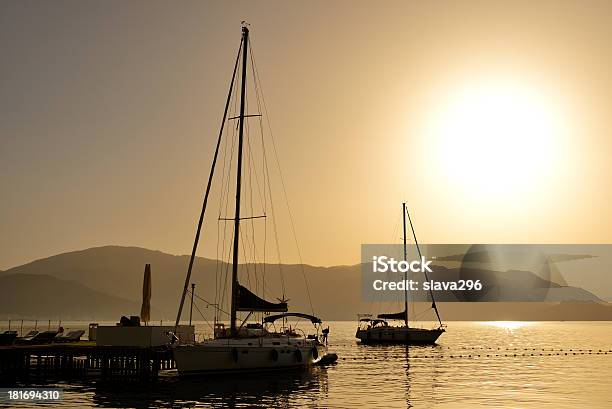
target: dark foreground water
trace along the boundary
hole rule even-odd
[[[148,386],[104,386],[92,384],[53,384],[64,389],[63,407],[147,408],[152,407],[347,407],[411,407],[418,408],[441,407],[570,408],[612,408],[612,322],[540,322],[536,323],[504,322],[485,323],[473,322],[451,322],[435,347],[361,346],[354,341],[355,322],[331,322],[330,350],[339,354],[340,359],[336,365],[304,372],[279,375],[227,376],[222,378],[180,380],[172,375]],[[21,404],[18,407],[39,407],[43,405]]]

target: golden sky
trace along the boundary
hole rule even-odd
[[[612,243],[612,140],[611,136],[612,67],[612,3],[608,1],[499,1],[373,2],[349,1],[291,2],[125,1],[2,1],[0,15],[0,269],[66,251],[108,244],[141,246],[177,254],[189,254],[234,59],[240,39],[240,20],[250,21],[253,44],[304,262],[321,265],[358,263],[361,243],[398,241],[395,229],[403,201],[407,201],[421,242],[432,243]],[[202,255],[215,256],[207,229]],[[279,226],[279,236],[292,240],[287,223]],[[297,261],[296,254],[288,250],[285,261]]]

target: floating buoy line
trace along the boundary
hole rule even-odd
[[[612,349],[593,349],[595,348],[588,349],[584,348],[580,349],[546,348],[502,347],[495,348],[491,347],[467,347],[463,346],[457,347],[451,347],[439,345],[435,346],[410,346],[409,348],[414,350],[427,349],[433,349],[438,350],[442,349],[451,350],[487,350],[496,351],[494,350],[503,351],[505,350],[510,351],[528,351],[573,352],[605,352],[612,353]],[[329,343],[328,347],[336,347],[343,346],[345,347],[360,346],[360,343]],[[386,345],[381,342],[381,346],[398,346],[396,345]]]
[[[472,358],[489,358],[512,357],[512,358],[519,357],[532,357],[555,356],[566,356],[589,355],[612,355],[612,351],[573,352],[569,352],[565,351],[547,352],[549,353],[525,352],[506,353],[504,354],[500,353],[496,354],[491,353],[469,354],[448,354],[446,355],[442,354],[420,355],[410,355],[406,358],[414,359],[441,358],[450,358],[454,359],[465,358],[469,359]],[[353,360],[366,360],[370,359],[374,360],[379,359],[379,357],[371,356],[364,356],[362,357],[345,357],[341,358],[342,361]]]
[[[467,352],[451,353],[421,353],[409,354],[406,358],[417,359],[446,358],[456,359],[465,358],[493,358],[508,357],[512,358],[519,357],[568,356],[593,355],[612,355],[612,350],[588,348],[579,349],[553,348],[505,348],[499,347],[495,348],[491,347],[459,347],[453,348],[442,346],[437,346],[435,350],[461,350]],[[380,357],[372,356],[352,357],[342,357],[340,361],[375,360],[380,359]],[[330,347],[347,346],[355,346],[356,344],[349,343],[345,344],[330,344]],[[468,354],[467,351],[474,351]]]

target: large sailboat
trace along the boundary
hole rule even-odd
[[[400,312],[380,314],[374,319],[370,314],[360,314],[357,329],[355,336],[358,339],[364,344],[387,343],[400,344],[434,344],[437,340],[445,331],[445,327],[442,323],[432,291],[430,291],[430,295],[432,303],[431,306],[435,312],[438,322],[438,326],[434,328],[421,328],[409,326],[408,295],[407,289],[404,293],[404,310]],[[407,262],[407,235],[406,216],[407,216],[418,253],[420,258],[422,257],[412,222],[405,203],[402,203],[403,239],[403,259]],[[403,325],[391,325],[388,321],[403,321]],[[404,280],[408,279],[406,271]],[[425,272],[425,277],[427,280],[427,275]]]
[[[210,374],[305,368],[321,361],[326,353],[327,335],[328,329],[323,329],[321,319],[311,314],[289,312],[284,294],[276,303],[265,300],[239,282],[239,248],[244,239],[240,221],[266,217],[249,215],[241,218],[241,206],[243,166],[243,152],[246,146],[250,147],[250,140],[245,138],[245,120],[259,115],[246,115],[247,100],[246,96],[247,62],[253,63],[252,52],[250,56],[249,28],[243,22],[241,42],[235,64],[222,122],[191,256],[176,320],[178,328],[189,284],[207,203],[226,121],[237,120],[237,151],[231,149],[236,155],[234,218],[218,220],[231,221],[233,238],[231,268],[229,328],[225,328],[227,321],[215,320],[213,338],[204,341],[187,344],[174,345],[173,351],[177,369],[180,376],[199,374]],[[239,115],[228,119],[228,111],[238,71],[241,77],[239,95]],[[314,327],[313,332],[308,335],[303,331],[287,324],[289,319],[309,321]],[[252,168],[252,157],[248,157],[245,164],[247,171]],[[256,322],[246,322],[257,315],[261,319]],[[246,317],[239,319],[238,313],[246,313]]]

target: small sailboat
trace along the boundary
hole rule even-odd
[[[322,320],[313,315],[301,313],[289,312],[287,301],[284,296],[276,302],[271,302],[261,298],[239,281],[239,244],[241,240],[241,220],[266,216],[241,217],[242,167],[244,145],[250,144],[245,139],[245,119],[262,115],[245,115],[246,99],[245,94],[250,43],[248,27],[243,23],[241,42],[233,73],[218,141],[209,178],[191,257],[176,321],[178,327],[190,279],[215,167],[226,120],[238,120],[237,128],[238,132],[234,217],[229,219],[233,225],[233,242],[231,268],[229,328],[224,327],[227,323],[215,320],[213,338],[202,342],[184,345],[174,345],[173,352],[179,376],[273,370],[282,370],[306,368],[321,361],[326,354],[327,334],[329,329],[322,329]],[[227,116],[239,62],[241,63],[240,104],[239,116],[227,119]],[[315,332],[308,335],[304,332],[286,324],[288,319],[302,319],[310,322],[314,327]],[[247,320],[257,314],[261,316],[261,321],[248,323]],[[247,313],[246,317],[239,321],[239,312]],[[245,166],[252,166],[250,157]],[[278,328],[274,323],[282,323]]]
[[[432,303],[431,306],[435,312],[438,322],[438,326],[430,329],[413,327],[409,327],[408,292],[404,290],[404,310],[396,313],[379,314],[375,319],[369,314],[360,314],[357,329],[355,336],[358,339],[364,344],[383,343],[404,344],[434,344],[437,340],[445,331],[445,327],[442,323],[432,291],[430,291],[430,295]],[[416,237],[413,225],[405,203],[402,204],[403,224],[403,259],[407,262],[407,254],[406,215],[408,218],[417,250],[420,258],[422,255]],[[390,325],[388,321],[403,321],[403,325]],[[408,279],[406,271],[404,279]],[[425,277],[427,280],[427,273],[425,272]]]

